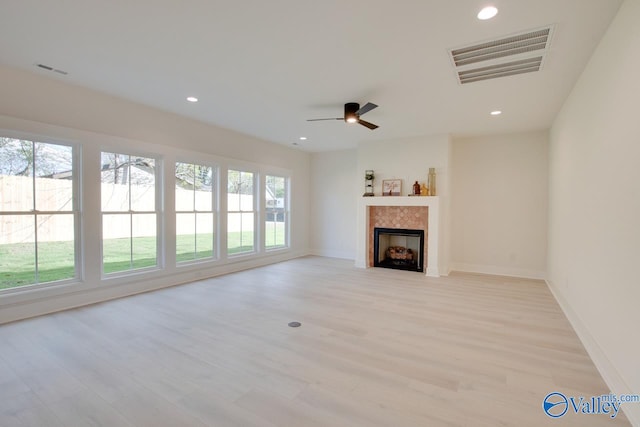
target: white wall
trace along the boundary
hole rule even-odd
[[[382,179],[402,179],[402,195],[407,195],[411,193],[412,186],[416,180],[426,184],[428,177],[429,168],[436,167],[437,196],[449,197],[449,153],[450,139],[448,135],[435,135],[392,140],[372,141],[360,144],[358,148],[358,176],[364,189],[364,176],[365,170],[375,170],[374,194],[381,195]]]
[[[548,172],[548,132],[538,132],[459,139],[454,139],[452,163],[456,166],[452,178],[454,193],[452,200],[451,253],[453,270],[534,278],[544,278],[546,273]]]
[[[312,183],[311,192],[311,252],[318,255],[350,259],[355,259],[356,243],[355,233],[357,201],[364,191],[364,173],[359,182],[357,175],[357,150],[346,150],[323,153],[316,153],[312,155],[311,168],[311,179]]]
[[[441,233],[445,250],[441,263],[444,273],[448,270],[448,251],[447,213],[450,188],[449,180],[450,160],[450,139],[448,135],[438,135],[394,140],[377,141],[361,143],[357,150],[352,150],[312,154],[312,202],[311,231],[312,253],[355,260],[356,250],[357,202],[364,192],[364,180],[365,170],[372,169],[375,175],[374,189],[375,195],[381,195],[382,179],[403,179],[402,195],[408,195],[415,180],[426,183],[429,167],[435,167],[437,174],[437,190],[442,199],[440,205],[441,218],[445,218]],[[328,237],[330,229],[338,230],[341,236],[337,240]]]
[[[46,78],[33,73],[0,66],[0,115],[28,120],[150,143],[195,150],[228,158],[277,166],[295,170],[303,184],[300,190],[304,196],[308,189],[308,173],[310,156],[306,153],[218,127],[77,86],[67,84],[58,79]]]
[[[0,298],[0,323],[17,319],[203,278],[304,255],[309,252],[310,154],[138,104],[35,74],[0,66],[0,130],[7,136],[27,137],[42,140],[57,140],[80,144],[82,148],[82,167],[83,228],[84,280],[77,283],[36,289],[32,287],[13,290]],[[164,267],[160,270],[116,278],[101,278],[100,259],[100,192],[96,191],[100,181],[100,153],[103,149],[120,150],[157,156],[168,168],[176,161],[207,161],[220,165],[222,182],[226,179],[226,167],[241,167],[261,173],[287,174],[291,176],[291,248],[283,251],[261,252],[249,257],[226,258],[222,249],[222,259],[213,263],[181,267],[175,266],[175,217],[166,214],[162,223],[165,238],[162,242]],[[166,206],[174,205],[172,173],[166,173],[163,192]],[[227,202],[222,198],[219,208],[223,213]],[[221,229],[225,226],[226,216],[221,214]]]
[[[550,146],[550,184],[548,282],[613,393],[640,393],[640,342],[638,331],[640,323],[640,175],[640,119],[639,115],[640,85],[638,78],[640,62],[640,0],[626,0],[556,119],[551,131]],[[640,424],[640,404],[622,405],[636,426]]]

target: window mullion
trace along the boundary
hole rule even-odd
[[[133,248],[134,244],[133,229],[133,220],[132,197],[132,178],[131,157],[129,154],[127,157],[127,167],[126,165],[127,173],[128,195],[128,199],[130,222],[130,234],[129,232],[130,240],[130,269],[133,269],[134,264],[133,259]]]
[[[32,208],[34,220],[34,251],[35,273],[35,283],[40,283],[39,274],[38,237],[38,223],[37,206],[36,202],[37,198],[36,187],[36,155],[35,142],[31,141],[30,143],[32,156],[31,160],[32,196]]]
[[[31,172],[32,174],[31,179],[32,177],[32,209],[35,213],[37,207],[36,204],[36,187],[35,172],[36,168],[35,153],[35,143],[31,141],[32,163],[31,168],[32,168]]]
[[[192,177],[193,181],[192,186],[193,188],[192,195],[194,226],[194,253],[193,255],[194,259],[197,258],[197,251],[198,247],[197,242],[198,238],[197,231],[197,213],[196,200],[197,202],[196,193],[196,165],[194,164],[192,165],[193,169]]]
[[[40,282],[39,277],[39,272],[38,239],[38,217],[37,213],[34,213],[33,218],[34,216],[34,250],[35,272],[35,283],[39,283]]]
[[[194,257],[198,256],[197,255],[198,245],[197,243],[198,239],[198,229],[197,224],[198,220],[197,211],[194,210]],[[194,193],[195,195],[195,190]]]
[[[129,216],[130,220],[130,268],[133,269],[133,214],[130,210]]]

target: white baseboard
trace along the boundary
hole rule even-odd
[[[313,249],[309,252],[312,255],[331,258],[335,258],[351,260],[355,260],[355,253],[346,251],[336,251],[320,249]]]
[[[626,394],[638,394],[640,391],[631,389],[617,370],[614,365],[606,355],[602,348],[586,327],[578,314],[573,310],[571,306],[558,289],[548,280],[544,280],[563,311],[579,338],[600,374],[612,393],[617,395]],[[620,405],[623,411],[633,426],[640,427],[640,404],[636,403]]]
[[[440,275],[438,267],[437,266],[435,267],[427,267],[426,272],[426,276],[433,277],[440,277]]]
[[[491,275],[506,276],[522,278],[544,280],[546,277],[546,272],[542,271],[533,270],[508,267],[485,265],[481,265],[462,263],[454,263],[456,262],[450,264],[448,271],[454,271],[470,273],[486,274]]]

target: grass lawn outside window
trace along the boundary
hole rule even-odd
[[[13,288],[33,284],[34,277],[33,262],[33,244],[24,243],[0,245],[0,257],[3,261],[4,268],[0,273],[0,289]],[[63,280],[73,275],[75,269],[73,255],[74,241],[58,241],[56,242],[40,242],[39,249],[50,255],[45,258],[47,263],[41,263],[39,273],[41,281],[52,281]],[[108,239],[104,241],[104,274],[127,270],[131,262],[130,255],[130,238]],[[156,237],[135,237],[133,242],[137,254],[132,269],[138,269],[156,266]],[[197,251],[195,255],[190,245],[193,245],[193,235],[177,235],[177,247],[189,248],[182,253],[178,252],[177,261],[193,261],[211,256],[211,250]],[[250,248],[240,246],[241,232],[230,232],[227,239],[235,245],[229,250],[229,254],[238,254]],[[284,240],[275,242],[276,236],[284,236],[284,233],[267,233],[265,246],[284,246]],[[197,237],[202,240],[200,247],[206,247],[206,243],[213,241],[213,234],[204,234]],[[241,241],[251,241],[251,232],[246,232]],[[276,227],[284,227],[284,223],[276,223]]]

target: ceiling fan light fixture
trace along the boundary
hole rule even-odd
[[[350,123],[356,123],[358,120],[358,111],[360,107],[361,106],[357,103],[351,102],[350,103],[346,103],[344,107],[344,118],[345,122]]]
[[[351,102],[344,104],[344,113],[343,117],[334,118],[309,119],[306,121],[314,121],[337,120],[343,120],[347,123],[357,123],[370,129],[371,130],[376,130],[379,126],[361,119],[360,116],[365,114],[373,109],[378,107],[377,105],[369,102],[361,108],[360,107],[359,103]]]

